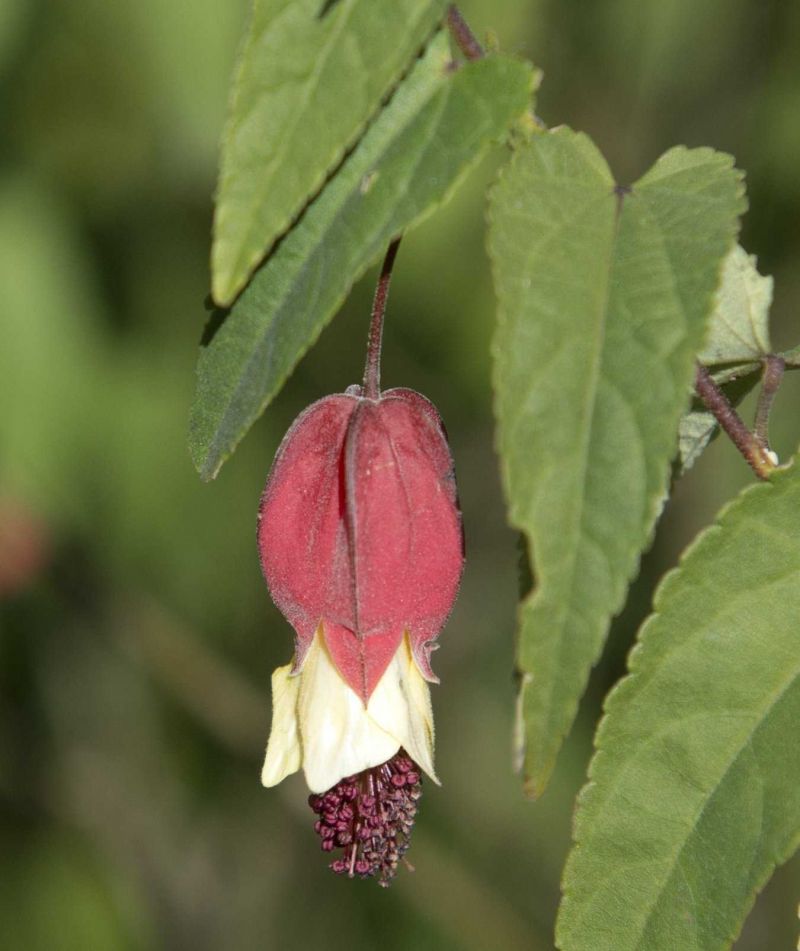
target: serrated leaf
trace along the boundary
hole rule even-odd
[[[261,0],[254,0],[251,22],[237,68],[222,149],[212,252],[212,283],[214,299],[221,305],[228,305],[245,284],[254,267],[321,185],[362,131],[433,30],[443,11],[442,0]]]
[[[788,859],[800,842],[800,746],[797,727],[800,716],[800,469],[776,471],[770,483],[750,486],[689,549],[677,570],[666,577],[655,597],[654,613],[644,626],[630,660],[630,673],[608,697],[588,784],[580,798],[575,827],[575,845],[567,864],[557,938],[561,951],[721,951],[730,947],[757,893],[777,865]]]
[[[756,259],[737,244],[730,251],[723,264],[721,279],[710,321],[705,344],[697,359],[706,365],[755,362],[771,351],[769,332],[769,314],[773,291],[773,278],[758,274]]]
[[[741,180],[729,157],[707,149],[672,149],[628,193],[617,188],[602,156],[586,136],[564,128],[535,137],[516,154],[491,193],[490,248],[499,306],[494,371],[500,454],[511,523],[528,536],[537,587],[521,604],[517,663],[522,676],[520,705],[527,791],[537,795],[545,786],[564,735],[572,722],[591,667],[600,652],[612,615],[618,611],[663,501],[679,418],[687,403],[695,353],[700,348],[722,260],[731,245],[744,204]]]
[[[769,332],[769,310],[772,302],[773,278],[758,274],[755,257],[736,244],[725,259],[705,344],[697,359],[712,369],[712,377],[722,388],[733,405],[737,405],[759,381],[762,357],[771,352]],[[718,425],[714,416],[705,409],[701,401],[694,400],[689,412],[683,415],[679,426],[678,459],[679,471],[683,474],[692,466],[718,432]]]
[[[350,286],[386,248],[390,239],[418,222],[446,197],[491,141],[501,138],[511,123],[529,107],[534,74],[526,63],[500,56],[486,58],[452,71],[446,36],[439,36],[331,182],[255,276],[198,360],[198,388],[190,425],[190,449],[202,478],[213,478],[224,461],[276,392],[343,300]]]

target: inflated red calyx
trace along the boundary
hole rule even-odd
[[[382,315],[393,254],[390,250],[376,297],[364,388],[357,386],[315,402],[296,419],[279,448],[261,500],[258,529],[261,564],[273,600],[297,632],[296,663],[299,667],[321,623],[324,640],[340,674],[366,704],[407,631],[415,660],[426,679],[437,680],[430,667],[430,651],[455,601],[463,564],[463,540],[452,459],[441,420],[431,402],[410,389],[377,390]]]
[[[360,387],[352,387],[347,393],[327,397],[310,406],[294,423],[280,447],[262,499],[258,535],[262,567],[273,598],[297,633],[297,663],[301,661],[320,623],[332,658],[347,683],[366,702],[407,632],[417,662],[425,677],[435,679],[429,664],[430,649],[454,603],[462,567],[462,536],[451,457],[436,409],[423,397],[408,389],[391,389],[373,401],[362,396]]]

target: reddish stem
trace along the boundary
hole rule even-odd
[[[455,4],[450,4],[447,11],[447,25],[457,45],[467,60],[476,60],[482,58],[485,54],[484,48],[473,33]]]
[[[767,479],[776,466],[770,455],[769,451],[746,426],[723,392],[713,379],[707,368],[697,363],[695,385],[696,391],[715,418],[759,478]]]
[[[372,309],[363,385],[363,396],[376,401],[380,395],[380,373],[381,351],[384,317],[393,267],[401,237],[397,237],[390,244],[386,253],[376,288]]]
[[[762,379],[762,388],[759,397],[754,426],[755,437],[767,448],[769,444],[768,437],[768,428],[770,411],[776,394],[782,380],[785,367],[785,362],[782,357],[775,355],[767,355],[763,361],[764,368]]]

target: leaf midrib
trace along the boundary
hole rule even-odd
[[[588,420],[578,454],[581,477],[580,485],[584,486],[588,468],[594,415],[605,348],[605,341],[609,312],[612,266],[614,259],[621,218],[621,209],[619,209],[614,220],[608,254],[608,265],[604,270],[605,279],[602,296],[598,304],[595,338],[598,344],[585,389],[583,420]],[[581,492],[571,525],[573,538],[577,538],[578,543],[571,546],[573,554],[570,558],[566,588],[571,594],[574,590],[580,540],[583,536],[581,529],[585,512],[586,493],[584,488]],[[563,632],[566,618],[571,613],[566,603],[558,618],[558,636],[555,663],[557,667],[564,650]],[[551,678],[547,684],[546,703],[542,704],[543,708],[552,711],[551,701],[555,688],[555,678]],[[526,607],[533,611],[540,599],[543,586],[537,586]],[[588,207],[613,199],[613,180],[608,194],[600,196]],[[551,235],[550,239],[568,225],[571,221],[561,222]],[[529,271],[533,254],[532,250],[528,256],[527,263]],[[542,245],[538,244],[534,250],[540,254]],[[589,210],[585,207],[580,210],[585,214]]]

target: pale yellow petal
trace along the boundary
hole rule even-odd
[[[407,635],[370,698],[367,710],[372,720],[380,727],[395,738],[399,746],[403,747],[412,759],[438,784],[433,762],[434,744],[434,729],[429,687],[415,663]]]
[[[400,741],[396,736],[382,728],[366,711],[361,700],[341,677],[332,660],[321,635],[317,632],[304,662],[298,703],[298,714],[303,755],[303,767],[309,789],[315,793],[323,793],[343,778],[379,764],[391,758],[399,749]]]
[[[271,730],[261,777],[262,784],[267,787],[276,785],[289,775],[297,771],[301,765],[302,755],[297,718],[297,705],[301,675],[291,676],[292,664],[274,670],[272,677],[273,718]]]

